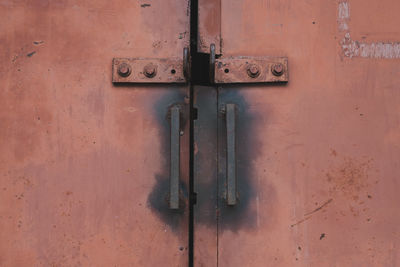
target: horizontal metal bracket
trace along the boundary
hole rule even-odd
[[[280,82],[288,82],[287,62],[287,58],[275,58],[273,57],[267,58],[237,57],[235,58],[225,58],[217,59],[215,63],[215,77],[214,82],[218,84],[229,83],[257,83]],[[275,68],[279,69],[279,72],[274,72]]]
[[[152,59],[130,58],[113,58],[113,72],[112,81],[115,83],[185,83],[186,79],[183,72],[183,65],[181,59]]]
[[[210,59],[210,82],[215,84],[236,83],[260,83],[283,82],[288,82],[288,61],[287,57],[248,57],[240,56],[236,57],[218,58],[215,57],[215,47],[211,44]]]
[[[114,58],[113,61],[112,79],[113,83],[186,83],[188,79],[189,67],[189,56],[188,49],[185,47],[183,54],[183,59],[177,58],[156,59],[138,58]]]
[[[209,73],[209,83],[214,84],[247,83],[261,83],[288,82],[288,61],[287,57],[248,57],[240,56],[236,57],[216,58],[215,51],[215,45],[211,44],[210,48]],[[183,59],[175,58],[148,59],[146,58],[114,58],[113,61],[112,79],[113,83],[187,83],[190,79],[190,57],[188,48],[183,48]]]

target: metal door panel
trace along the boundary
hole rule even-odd
[[[117,85],[111,83],[111,66],[113,57],[181,57],[183,48],[188,45],[189,18],[187,12],[188,1],[156,1],[146,2],[100,1],[4,1],[0,4],[0,20],[3,27],[0,37],[2,48],[0,70],[2,83],[0,113],[1,156],[0,233],[0,266],[186,266],[188,262],[188,205],[187,196],[189,148],[188,91],[187,86],[167,85]],[[169,188],[169,128],[168,109],[174,103],[182,103],[185,107],[182,113],[181,161],[182,205],[178,212],[168,210],[167,196]]]
[[[218,246],[217,240],[218,234],[218,227],[217,223],[218,213],[217,197],[218,193],[217,181],[218,173],[218,160],[217,156],[218,148],[217,144],[218,130],[218,116],[217,91],[215,87],[195,86],[193,90],[193,95],[194,107],[197,111],[197,116],[194,122],[194,164],[193,168],[194,190],[196,194],[196,202],[193,208],[193,218],[194,266],[217,266]]]
[[[287,85],[225,85],[218,89],[218,106],[228,103],[237,104],[237,145],[238,205],[228,208],[225,198],[225,143],[224,120],[220,116],[218,131],[219,162],[218,191],[218,266],[398,266],[399,255],[398,247],[400,214],[396,206],[399,201],[397,176],[399,172],[399,105],[400,95],[398,90],[400,66],[396,48],[400,39],[400,33],[393,28],[398,24],[398,17],[387,18],[397,6],[397,2],[388,0],[379,3],[385,7],[378,11],[373,1],[249,1],[222,1],[221,20],[222,56],[288,56],[290,79]],[[347,3],[348,13],[342,14],[343,3]]]
[[[221,41],[222,43],[221,34],[221,0],[198,0],[198,33],[197,40],[198,38],[197,48],[198,52],[205,53],[210,53],[210,45],[214,43],[216,54],[221,54]]]

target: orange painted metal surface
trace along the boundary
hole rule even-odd
[[[288,57],[290,77],[289,84],[225,85],[218,87],[194,86],[192,95],[198,118],[194,122],[194,189],[197,194],[197,203],[194,207],[194,266],[399,266],[400,215],[396,204],[400,202],[398,175],[400,163],[400,68],[399,3],[393,0],[375,1],[355,0],[325,1],[199,0],[198,51],[205,54],[213,42],[222,58],[243,56],[258,57]],[[0,91],[0,266],[188,266],[189,214],[189,85],[142,85],[112,84],[112,58],[181,58],[183,49],[189,46],[189,4],[187,0],[121,1],[56,1],[38,0],[25,2],[11,0],[0,3],[1,25],[5,25],[0,35],[3,52],[0,56],[0,75],[3,85]],[[168,110],[177,103],[182,109],[180,209],[173,212],[168,208],[170,139]],[[220,108],[227,104],[235,104],[237,110],[236,125],[236,151],[238,202],[235,206],[226,206],[226,142],[225,119]],[[141,76],[144,70],[130,70]]]
[[[289,58],[290,79],[288,85],[225,85],[209,93],[209,98],[218,103],[215,108],[224,103],[234,103],[238,106],[237,137],[237,152],[239,203],[236,207],[227,207],[224,197],[224,160],[219,160],[219,170],[212,156],[205,157],[201,142],[208,142],[199,138],[197,143],[200,165],[212,168],[219,173],[217,198],[203,199],[202,207],[214,207],[215,219],[206,224],[200,221],[195,233],[195,266],[238,266],[399,266],[400,214],[398,207],[400,201],[398,176],[400,172],[400,90],[400,63],[397,50],[400,34],[398,30],[399,18],[394,12],[400,7],[398,1],[388,0],[378,2],[370,0],[326,1],[272,1],[250,0],[234,1],[222,0],[221,17],[222,56],[285,56]],[[225,153],[222,132],[213,145],[218,145],[220,156]],[[212,131],[220,131],[221,117],[218,127],[213,120],[202,126]],[[217,249],[217,253],[203,248],[200,244],[210,244]],[[209,194],[214,193],[207,187],[198,189]],[[212,152],[212,145],[204,147]],[[217,241],[212,235],[217,231]],[[207,112],[199,108],[198,113]]]
[[[2,87],[0,91],[0,192],[0,266],[188,266],[188,184],[189,134],[188,111],[183,117],[183,135],[181,139],[181,173],[183,208],[177,212],[170,212],[167,200],[169,177],[169,127],[167,115],[169,106],[175,103],[188,103],[188,90],[186,86],[168,85],[122,85],[114,86],[111,82],[111,66],[113,57],[181,57],[183,48],[188,45],[189,18],[187,12],[188,2],[158,0],[148,3],[144,1],[1,1],[0,6],[0,21],[3,26],[0,36],[2,50],[0,68]]]
[[[221,36],[221,0],[198,0],[198,29],[197,46],[197,50],[202,53],[209,53],[211,44],[215,44],[215,48],[216,54],[221,54],[221,45],[222,41]]]

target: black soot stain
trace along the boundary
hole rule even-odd
[[[231,88],[222,89],[218,88],[218,94],[213,94],[213,104],[208,105],[209,111],[200,110],[208,102],[207,97],[201,100],[197,99],[198,113],[202,112],[202,118],[209,116],[212,122],[202,130],[217,132],[217,138],[203,136],[195,136],[195,142],[198,147],[205,143],[207,148],[199,148],[201,157],[196,158],[204,162],[215,161],[210,166],[218,163],[217,178],[217,184],[214,178],[197,181],[198,189],[203,195],[197,195],[197,203],[195,207],[200,216],[195,216],[197,224],[213,228],[218,224],[218,232],[230,231],[236,233],[240,231],[251,231],[255,229],[262,223],[264,227],[273,221],[267,218],[273,217],[276,200],[276,190],[268,181],[268,175],[259,174],[257,167],[253,164],[261,155],[263,150],[262,141],[257,133],[262,125],[268,123],[268,114],[262,114],[258,111],[252,112],[245,96],[241,93],[241,89]],[[181,181],[180,188],[181,199],[180,204],[181,209],[176,211],[170,210],[168,206],[169,180],[169,161],[170,129],[168,111],[171,106],[180,102],[185,96],[182,92],[178,94],[170,92],[155,103],[156,115],[160,128],[160,139],[162,146],[159,152],[166,157],[165,164],[162,168],[162,172],[157,174],[155,178],[156,182],[154,187],[148,198],[148,205],[156,215],[176,233],[188,215],[184,213],[188,205],[188,185]],[[227,103],[236,104],[236,143],[237,189],[238,203],[233,206],[228,206],[226,202],[226,126],[225,115],[218,110]],[[257,218],[257,198],[262,191],[261,209],[263,218],[261,223]],[[189,118],[182,117],[182,129],[185,123],[189,123]],[[215,172],[211,170],[204,170],[207,175],[215,176]],[[260,179],[263,179],[262,188],[257,186]],[[201,164],[198,166],[208,166],[208,164]]]
[[[261,145],[253,133],[256,132],[256,125],[259,121],[259,113],[251,113],[245,98],[238,89],[219,89],[219,106],[229,103],[236,104],[236,141],[237,187],[238,201],[235,206],[228,206],[225,199],[226,191],[226,161],[224,148],[226,147],[226,136],[225,121],[223,117],[222,123],[219,123],[219,153],[220,167],[218,176],[219,192],[219,217],[218,221],[219,227],[219,231],[229,230],[233,232],[237,232],[242,229],[251,229],[256,227],[257,223],[257,215],[254,204],[256,199],[257,194],[255,185],[257,181],[252,163],[261,153]]]
[[[218,210],[217,203],[218,190],[217,181],[217,155],[218,151],[217,138],[218,124],[217,89],[212,87],[199,87],[194,90],[195,117],[194,134],[194,159],[193,164],[194,182],[194,190],[196,195],[194,208],[194,219],[196,225],[204,225],[215,230],[217,223],[217,214]]]
[[[236,162],[237,184],[237,193],[238,201],[236,205],[232,206],[228,206],[226,200],[226,122],[224,113],[218,112],[218,139],[215,144],[218,148],[218,187],[213,179],[208,179],[207,182],[198,181],[199,187],[198,191],[207,192],[207,196],[198,196],[197,199],[207,198],[203,201],[198,201],[196,209],[203,215],[196,217],[196,223],[203,224],[213,228],[218,222],[218,232],[221,233],[227,230],[236,233],[243,230],[250,231],[257,228],[257,203],[258,189],[262,193],[263,199],[262,214],[272,214],[276,197],[276,192],[274,188],[271,184],[264,181],[261,189],[257,188],[258,177],[253,163],[261,154],[263,149],[261,140],[257,138],[258,125],[267,123],[266,115],[257,112],[252,112],[248,103],[240,88],[218,88],[218,107],[219,111],[225,104],[231,103],[236,105]],[[205,143],[214,141],[199,137],[196,137],[196,142],[199,147]],[[213,155],[201,155],[201,161],[213,160]],[[207,130],[216,131],[212,126],[207,126]],[[266,224],[272,221],[267,219],[261,223]],[[199,112],[205,113],[201,109],[199,105]],[[207,100],[200,100],[201,104]],[[208,149],[209,153],[213,149]],[[263,176],[262,179],[268,179]]]
[[[185,212],[188,202],[188,185],[181,180],[180,181],[180,201],[178,210],[173,210],[169,209],[169,185],[170,179],[169,175],[170,167],[170,134],[169,111],[171,106],[176,105],[180,105],[182,109],[187,108],[187,104],[183,103],[186,96],[182,91],[172,90],[171,91],[162,96],[154,105],[155,117],[157,118],[160,129],[160,135],[159,135],[161,146],[159,153],[165,156],[165,163],[163,164],[161,173],[156,174],[155,177],[156,182],[151,192],[148,197],[148,205],[151,209],[159,218],[163,222],[170,227],[173,232],[177,232],[181,228],[181,224],[185,222],[184,218],[188,216]],[[185,124],[189,122],[188,113],[181,111],[181,129],[185,128]]]

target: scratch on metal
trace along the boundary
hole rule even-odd
[[[325,202],[323,204],[312,211],[305,214],[304,216],[308,216],[320,210],[326,206],[334,200],[332,199],[330,199]]]
[[[314,213],[321,210],[325,207],[334,200],[331,198],[318,207],[312,211],[304,214],[304,218],[300,220],[295,223],[290,225],[290,227],[293,227],[302,223],[310,219]]]

